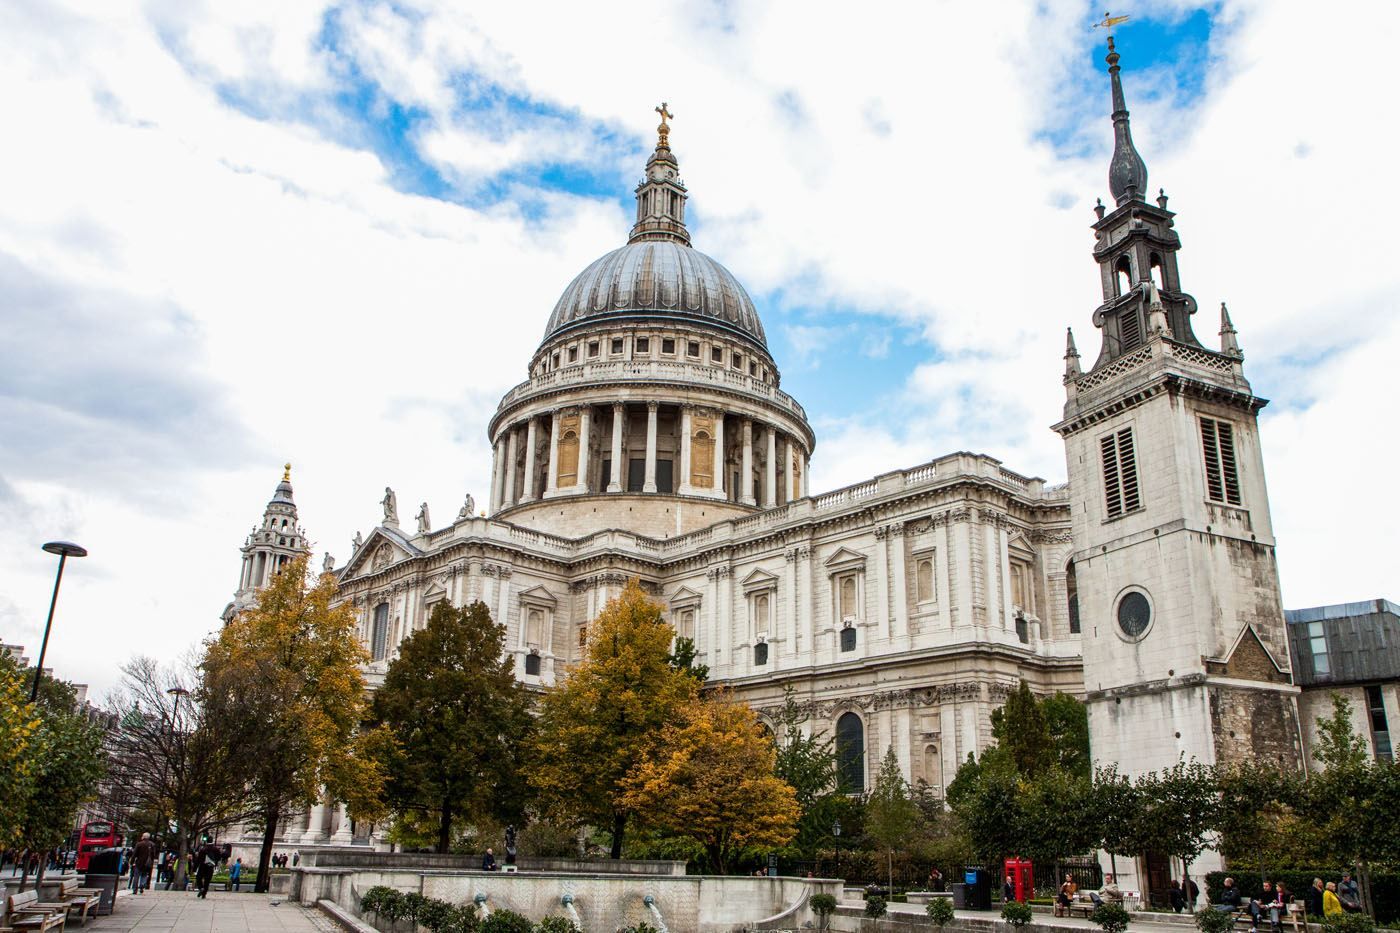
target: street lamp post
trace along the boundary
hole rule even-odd
[[[65,564],[68,557],[85,557],[88,553],[86,549],[72,542],[60,541],[53,541],[41,545],[44,551],[59,555],[60,559],[38,660],[35,671],[30,700],[31,704],[37,702],[38,688],[57,599]]]
[[[839,840],[842,829],[839,819],[834,822],[832,829],[836,852],[836,872],[838,879],[840,876],[840,853]]]
[[[166,693],[174,698],[171,720],[171,731],[172,745],[178,745],[179,765],[182,770],[176,784],[183,790],[184,785],[183,778],[185,763],[183,757],[183,746],[178,729],[178,712],[181,698],[189,695],[188,689],[178,685],[167,689]],[[185,828],[180,822],[180,813],[177,805],[176,828],[177,863],[167,889],[172,885],[184,890],[187,875],[184,838]]]

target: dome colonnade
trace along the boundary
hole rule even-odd
[[[808,463],[816,441],[802,406],[779,388],[781,379],[752,300],[728,269],[692,247],[684,216],[686,197],[663,117],[657,147],[636,190],[637,218],[628,243],[596,260],[574,279],[557,303],[530,364],[530,378],[505,394],[489,428],[494,457],[489,513],[541,528],[557,528],[561,517],[575,534],[620,520],[618,510],[599,506],[597,497],[627,499],[626,523],[669,535],[757,509],[774,508],[807,496]],[[592,497],[592,506],[577,500],[562,510],[554,499]],[[682,508],[687,498],[706,508]]]

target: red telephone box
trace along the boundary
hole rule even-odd
[[[1014,857],[1004,860],[1003,884],[1009,876],[1013,886],[1015,900],[1025,903],[1033,896],[1033,872],[1031,860],[1018,857]]]

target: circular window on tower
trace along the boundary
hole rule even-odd
[[[1153,611],[1151,603],[1146,592],[1138,588],[1131,588],[1124,591],[1119,598],[1116,611],[1117,624],[1120,636],[1130,641],[1140,641],[1150,629],[1153,619]]]

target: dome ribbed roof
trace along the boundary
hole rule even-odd
[[[563,330],[611,317],[670,316],[697,321],[735,331],[767,349],[764,331],[754,304],[734,276],[722,264],[693,248],[670,240],[641,240],[624,245],[593,262],[569,284],[556,305],[546,327],[545,342]]]

